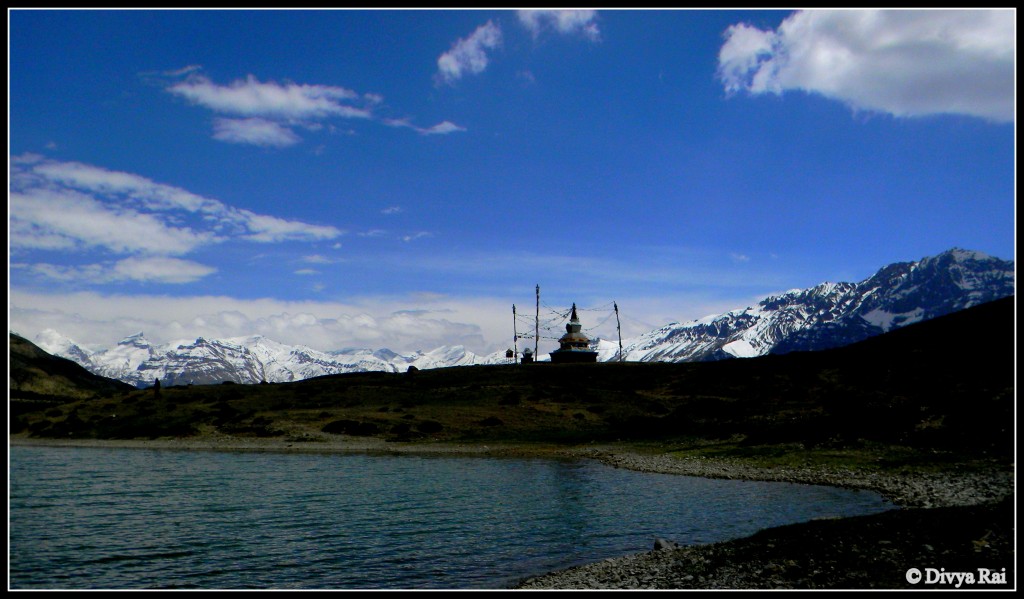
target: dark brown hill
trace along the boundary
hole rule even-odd
[[[27,397],[41,399],[77,399],[99,396],[106,396],[133,390],[132,386],[116,380],[95,375],[73,361],[49,354],[31,342],[11,332],[10,337],[10,393],[12,398]]]
[[[112,396],[130,391],[133,387],[119,381],[94,375],[73,361],[51,355],[29,341],[10,332],[9,367],[9,401],[12,423],[23,413],[47,409],[64,403]]]
[[[745,432],[750,443],[801,442],[819,445],[856,443],[858,439],[941,449],[967,449],[1011,455],[1013,446],[1015,349],[1014,340],[1014,297],[1008,297],[924,322],[918,323],[842,348],[712,363],[692,372],[686,384],[705,399],[686,402],[662,422],[678,430],[728,433]],[[725,398],[732,400],[728,408],[720,401]]]

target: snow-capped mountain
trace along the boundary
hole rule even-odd
[[[139,332],[122,340],[113,348],[97,353],[90,354],[81,348],[72,355],[62,356],[74,359],[74,355],[81,353],[87,354],[88,362],[81,364],[94,373],[104,377],[117,379],[134,384],[135,381],[125,378],[125,374],[136,372],[152,359],[157,356],[157,352],[147,339]],[[74,345],[69,339],[66,344]],[[46,346],[40,345],[45,349],[50,350]]]
[[[708,317],[686,324],[673,323],[624,343],[623,353],[627,361],[701,361],[831,348],[849,344],[899,327],[939,316],[1014,294],[1014,263],[971,251],[955,249],[915,262],[896,263],[882,268],[873,276],[859,283],[823,283],[809,289],[791,291],[764,299],[756,306]]]
[[[504,352],[479,357],[462,346],[441,347],[431,351],[402,355],[389,350],[349,349],[332,352],[322,352],[303,346],[288,346],[259,335],[218,340],[199,338],[192,342],[181,342],[155,346],[148,341],[141,332],[126,338],[110,349],[92,352],[52,330],[46,330],[36,337],[36,344],[49,353],[74,360],[95,374],[120,380],[141,387],[151,386],[157,378],[163,385],[190,384],[212,384],[230,381],[238,383],[287,382],[332,374],[373,371],[404,372],[411,366],[421,369],[478,364],[504,363]]]
[[[83,349],[70,339],[51,329],[46,329],[39,334],[35,340],[35,344],[49,354],[67,358],[72,360],[95,373],[90,357],[92,352]]]
[[[926,320],[1015,294],[1015,276],[1014,263],[971,251],[953,249],[942,254],[915,262],[896,263],[879,270],[875,275],[857,285],[855,309],[826,326],[804,329],[773,348],[774,353],[825,349],[848,344],[912,323]]]
[[[687,323],[673,323],[623,342],[623,357],[629,361],[701,361],[830,348],[848,344],[897,328],[1014,294],[1015,278],[1014,263],[976,252],[954,249],[920,261],[890,264],[860,283],[823,283],[808,289],[796,289],[764,299],[756,305]],[[140,333],[130,336],[109,350],[90,351],[50,329],[36,337],[36,344],[49,353],[74,360],[95,374],[142,386],[152,385],[156,378],[163,384],[205,384],[232,381],[239,383],[286,382],[331,374],[371,371],[404,372],[411,367],[421,369],[478,364],[500,364],[506,361],[504,350],[480,357],[461,346],[449,346],[403,355],[384,349],[351,349],[323,352],[302,346],[288,346],[260,336],[212,340],[204,339],[154,346]],[[595,339],[592,344],[600,361],[618,360],[618,341]]]

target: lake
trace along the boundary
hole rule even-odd
[[[824,517],[861,515],[892,509],[877,493],[798,484],[717,480],[629,471],[586,460],[196,451],[11,446],[9,462],[9,586],[13,589],[431,589],[510,588],[520,578],[587,562],[650,550],[656,537],[687,544],[713,542],[751,535],[759,529]]]

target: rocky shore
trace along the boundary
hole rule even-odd
[[[943,472],[916,472],[901,474],[866,472],[810,465],[797,468],[765,468],[748,465],[738,460],[695,458],[679,458],[664,454],[643,455],[634,453],[595,450],[587,452],[579,452],[581,456],[592,457],[612,466],[645,472],[676,474],[700,477],[801,483],[870,490],[874,491],[901,507],[938,507],[970,505],[994,502],[1013,492],[1014,475],[1009,471],[994,469],[988,471],[955,473]]]
[[[961,588],[968,582],[940,576],[945,572],[972,573],[971,588],[1014,589],[1014,473],[997,470],[957,474],[941,473],[880,474],[812,466],[797,468],[759,468],[731,460],[679,459],[671,456],[592,451],[589,456],[611,465],[641,471],[707,477],[817,484],[874,490],[893,502],[896,509],[879,515],[820,521],[768,529],[748,538],[712,544],[681,547],[669,540],[658,539],[652,551],[602,561],[522,580],[516,588],[525,589],[868,589]],[[922,578],[914,583],[912,569],[922,571]]]
[[[662,549],[598,562],[527,579],[516,587],[522,589],[874,589],[1015,589],[1013,526],[1014,510],[1012,498],[994,504],[927,509],[917,508],[892,510],[878,515],[816,521],[764,530],[750,537],[713,544],[677,547],[662,541]],[[953,578],[952,572],[966,575]]]

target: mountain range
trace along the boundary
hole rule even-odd
[[[631,361],[702,361],[826,349],[850,344],[913,323],[927,320],[1014,294],[1015,274],[1013,261],[1002,260],[981,253],[955,248],[934,257],[927,257],[915,262],[899,262],[884,267],[860,283],[823,283],[808,289],[795,289],[776,296],[767,297],[756,305],[684,324],[673,323],[639,336],[623,346],[624,356]]]
[[[622,354],[625,361],[662,362],[706,361],[825,349],[846,345],[905,326],[1015,294],[1014,262],[955,247],[937,256],[891,264],[859,283],[823,283],[808,289],[796,289],[764,299],[756,305],[686,323],[672,323],[623,342]],[[500,364],[506,362],[505,351],[480,356],[461,346],[443,346],[427,352],[399,354],[386,349],[351,349],[323,352],[302,346],[285,345],[262,336],[239,337],[219,340],[200,338],[190,342],[154,346],[140,333],[127,337],[110,350],[90,351],[52,329],[38,334],[34,342],[48,353],[73,360],[91,372],[141,387],[151,385],[157,378],[165,385],[186,384],[286,382],[333,374],[370,371],[403,372],[411,368],[422,369],[479,364]],[[618,341],[598,339],[591,341],[600,361],[619,360]]]

